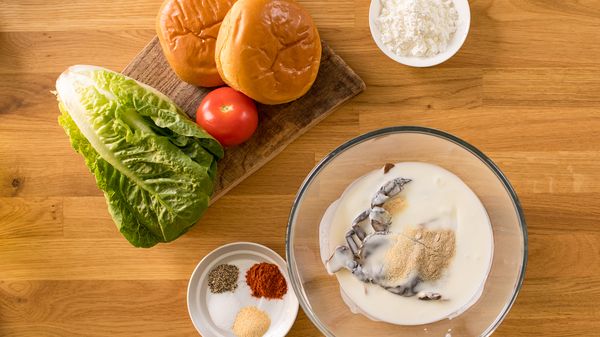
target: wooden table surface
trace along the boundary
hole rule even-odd
[[[384,57],[370,38],[367,15],[369,2],[365,0],[300,0],[313,15],[322,36],[365,81],[368,90],[334,113],[210,208],[201,223],[176,242],[146,250],[132,248],[117,232],[93,178],[56,121],[58,113],[55,99],[50,93],[58,74],[71,64],[85,63],[121,70],[153,36],[154,17],[161,0],[47,0],[0,0],[0,336],[196,336],[186,310],[186,283],[195,265],[206,253],[224,243],[247,240],[267,245],[283,255],[287,217],[297,188],[314,164],[331,150],[352,137],[377,128],[394,125],[418,125],[442,129],[468,141],[489,155],[509,177],[524,206],[529,232],[529,262],[524,286],[510,314],[494,335],[501,336],[600,336],[600,31],[600,0],[472,0],[472,30],[462,50],[447,63],[430,69],[407,68]],[[320,336],[302,312],[288,336]]]

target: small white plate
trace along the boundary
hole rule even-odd
[[[254,306],[268,313],[271,320],[271,325],[264,337],[278,337],[285,336],[295,321],[299,305],[288,277],[286,263],[277,253],[266,247],[258,244],[247,242],[239,242],[225,245],[214,250],[201,260],[193,272],[188,285],[187,298],[188,312],[193,323],[198,332],[204,336],[211,337],[235,337],[231,330],[235,318],[240,309],[247,306]],[[251,296],[251,291],[245,281],[245,273],[253,264],[265,262],[277,265],[286,279],[288,290],[282,299],[269,300],[264,298],[257,299]],[[233,292],[228,292],[220,294],[212,294],[208,286],[208,275],[211,269],[221,264],[232,264],[237,266],[240,270],[238,281],[238,288]],[[208,310],[211,305],[220,310]]]
[[[470,26],[470,9],[468,0],[454,0],[454,4],[459,16],[457,29],[446,51],[431,57],[411,57],[399,56],[395,54],[385,46],[381,40],[379,30],[376,26],[377,24],[376,20],[380,13],[381,9],[381,0],[371,0],[369,12],[369,23],[371,34],[376,44],[383,53],[390,58],[402,64],[415,67],[428,67],[437,65],[446,61],[456,54],[463,44],[469,32]]]

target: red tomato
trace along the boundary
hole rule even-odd
[[[247,96],[229,87],[222,87],[214,90],[205,96],[197,110],[196,119],[198,124],[202,126],[207,132],[220,142],[223,146],[228,147],[238,145],[249,139],[256,130],[258,123],[258,115],[255,103]]]

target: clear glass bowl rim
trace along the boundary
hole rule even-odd
[[[456,144],[468,151],[480,160],[497,176],[509,195],[516,211],[523,236],[523,259],[521,268],[519,272],[519,278],[511,298],[492,324],[485,330],[481,336],[489,336],[495,331],[511,309],[523,285],[528,256],[528,236],[525,218],[518,196],[507,178],[494,162],[482,152],[467,142],[449,133],[436,129],[417,126],[392,126],[371,131],[353,138],[339,146],[320,161],[307,176],[301,185],[293,203],[288,221],[286,240],[286,257],[289,276],[295,293],[304,312],[314,325],[327,337],[336,337],[319,319],[313,312],[306,298],[295,269],[295,261],[292,249],[292,241],[291,230],[299,205],[306,190],[320,171],[339,155],[348,149],[365,141],[385,135],[399,133],[419,133],[438,137]]]

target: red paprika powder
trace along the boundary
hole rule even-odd
[[[252,296],[259,298],[264,297],[270,299],[281,299],[287,292],[287,282],[277,266],[273,264],[263,262],[254,265],[246,272],[246,282],[252,292]]]

